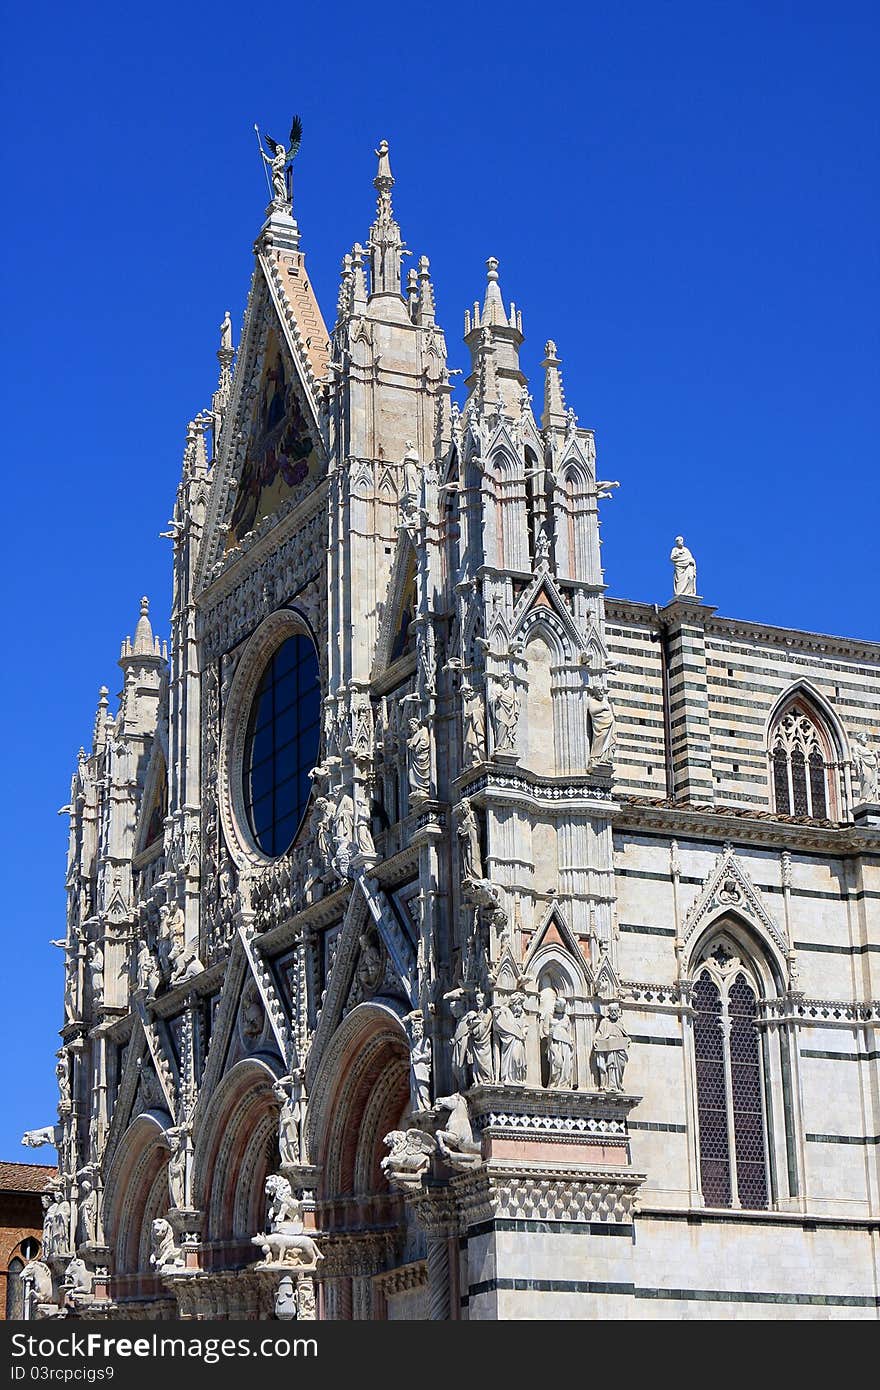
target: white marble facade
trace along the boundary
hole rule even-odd
[[[497,260],[489,258],[483,296],[464,317],[470,368],[457,399],[426,256],[405,263],[387,144],[379,145],[374,224],[344,258],[333,329],[328,332],[308,275],[285,172],[299,138],[270,157],[275,195],[260,235],[240,342],[223,319],[217,392],[189,426],[172,522],[173,586],[170,651],[154,637],[147,602],[122,650],[119,707],[102,688],[90,747],[80,752],[72,788],[58,1122],[30,1140],[59,1146],[59,1178],[46,1197],[47,1244],[32,1315],[68,1307],[132,1317],[509,1318],[878,1317],[880,1155],[880,809],[876,804],[880,646],[722,618],[696,593],[696,561],[679,536],[660,605],[606,598],[599,549],[599,507],[617,486],[597,478],[595,440],[566,402],[557,344],[546,343],[540,409],[521,368],[522,312],[502,299]]]

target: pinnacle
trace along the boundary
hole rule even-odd
[[[140,616],[135,631],[133,651],[139,655],[152,655],[154,650],[154,640],[149,615],[149,599],[145,596],[141,599],[140,610]]]

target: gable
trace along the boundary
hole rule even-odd
[[[306,350],[309,340],[303,338],[290,303],[260,257],[254,273],[232,383],[232,391],[219,438],[218,453],[210,476],[211,488],[203,540],[198,557],[199,588],[211,575],[215,567],[276,515],[282,516],[310,495],[326,472],[326,449],[319,396],[320,384]]]
[[[292,359],[276,326],[267,327],[265,345],[249,417],[240,428],[244,438],[244,454],[238,471],[236,493],[225,539],[226,550],[237,545],[265,517],[278,510],[285,502],[305,495],[320,475],[323,452],[318,431],[312,421],[303,389],[297,378]]]

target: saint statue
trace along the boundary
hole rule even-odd
[[[593,1043],[593,1051],[599,1076],[600,1090],[622,1093],[624,1072],[628,1058],[629,1036],[620,1021],[620,1006],[614,1003],[609,1006],[607,1017],[603,1018],[596,1032]]]
[[[460,1091],[468,1088],[468,1060],[467,1056],[469,1033],[468,1016],[465,1009],[465,997],[462,989],[454,989],[444,996],[448,1003],[454,1026],[451,1042],[451,1067],[454,1084]]]
[[[299,1166],[301,1159],[301,1122],[302,1118],[301,1081],[295,1074],[282,1078],[273,1084],[273,1092],[280,1105],[278,1124],[278,1136],[280,1159],[282,1168]]]
[[[677,536],[670,557],[674,570],[674,597],[697,597],[696,576],[696,562],[690,550],[686,547],[682,536]]]
[[[473,881],[482,879],[482,869],[478,822],[469,798],[463,797],[454,813],[456,825],[462,880],[469,880]]]
[[[522,991],[516,991],[508,1001],[494,1007],[494,1029],[499,1051],[498,1064],[498,1081],[505,1085],[523,1085],[526,1081],[526,1043],[527,1023],[523,1016],[525,997]]]
[[[408,721],[409,735],[407,742],[407,754],[410,794],[413,799],[425,799],[429,796],[431,771],[431,745],[430,734],[427,726],[414,719]]]
[[[589,764],[607,763],[611,761],[615,732],[615,720],[613,711],[606,689],[598,684],[594,690],[587,690],[586,705],[591,720],[591,738],[589,756]]]
[[[462,737],[464,766],[469,767],[482,761],[485,755],[485,716],[482,697],[469,683],[464,682],[461,686],[462,706]]]
[[[185,1126],[177,1126],[166,1131],[166,1138],[170,1152],[167,1169],[169,1203],[172,1208],[183,1209],[186,1204],[187,1137]]]
[[[493,1017],[491,1011],[487,1008],[484,992],[478,989],[475,993],[475,1007],[466,1016],[464,1021],[467,1025],[467,1057],[470,1066],[473,1085],[491,1084],[493,1080],[492,1049],[492,1037]]]
[[[519,702],[518,693],[513,684],[511,676],[508,672],[504,672],[495,684],[491,702],[495,753],[514,753],[519,715]]]
[[[570,1089],[573,1081],[573,1042],[571,1024],[567,1014],[566,1001],[562,998],[556,998],[552,1014],[547,1025],[547,1054],[549,1070],[548,1086],[552,1089]]]
[[[859,783],[857,795],[857,804],[873,804],[880,801],[880,789],[878,789],[878,772],[880,764],[876,750],[872,749],[865,734],[860,734],[853,737],[853,760]]]
[[[432,1058],[432,1046],[430,1038],[425,1036],[424,1025],[424,1018],[420,1010],[416,1010],[408,1016],[410,1039],[410,1084],[411,1106],[414,1111],[425,1112],[431,1109],[430,1091]]]

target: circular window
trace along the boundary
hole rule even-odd
[[[285,853],[295,838],[309,799],[311,785],[308,774],[316,763],[319,745],[319,674],[316,654],[310,639],[298,634],[287,638],[273,653],[255,693],[249,719],[243,759],[243,787],[244,805],[250,829],[259,850],[273,858]]]

